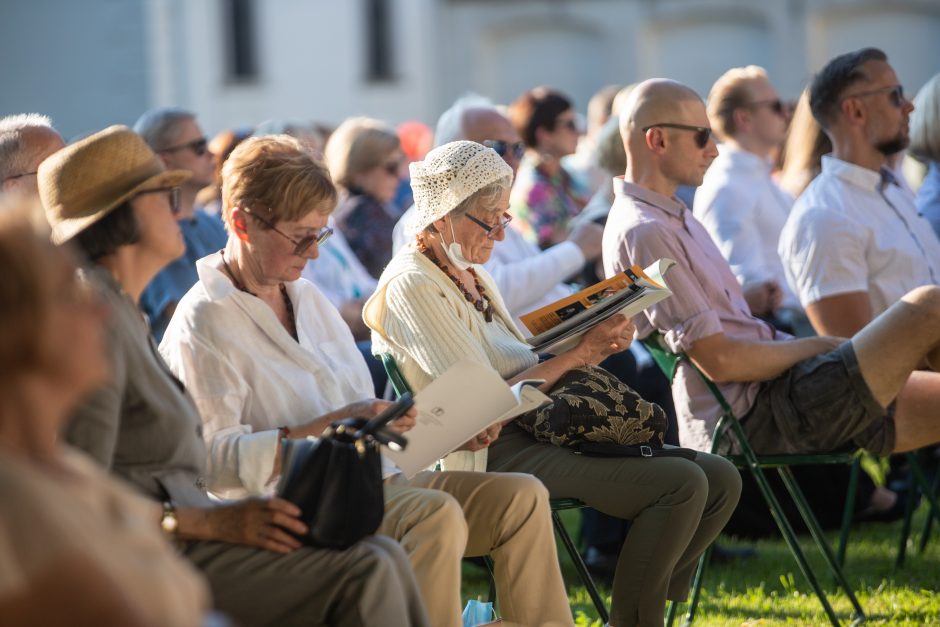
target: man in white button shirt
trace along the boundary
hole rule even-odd
[[[731,267],[742,288],[753,315],[767,319],[780,318],[787,321],[802,314],[797,296],[787,287],[783,266],[777,251],[778,240],[793,201],[771,178],[773,153],[784,143],[787,129],[787,112],[784,104],[763,68],[754,65],[730,69],[715,82],[709,93],[707,111],[711,127],[721,142],[720,153],[707,172],[694,198],[694,213],[702,223]]]
[[[799,296],[815,329],[821,334],[850,337],[915,287],[937,283],[940,278],[940,244],[927,221],[917,214],[913,194],[899,182],[887,165],[887,157],[904,149],[909,141],[909,117],[914,107],[904,95],[898,79],[882,50],[868,48],[834,58],[813,80],[809,97],[813,114],[831,140],[834,152],[822,158],[822,172],[798,198],[781,236],[779,247],[790,284]]]

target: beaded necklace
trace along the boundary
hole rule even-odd
[[[285,284],[283,282],[278,285],[286,310],[289,323],[288,331],[295,341],[299,341],[298,336],[295,314],[293,305],[287,292]],[[223,266],[226,272],[232,281],[233,284],[238,290],[259,298],[256,294],[250,291],[242,282],[238,280],[225,258],[223,248],[220,253]]]
[[[480,282],[478,276],[473,268],[468,268],[468,272],[472,275],[475,287],[481,298],[475,298],[459,279],[444,265],[443,265],[434,252],[425,242],[419,239],[418,242],[418,250],[423,254],[449,278],[458,288],[462,293],[466,300],[472,304],[476,310],[482,313],[486,322],[492,322],[495,311],[491,301],[487,295],[484,288]]]

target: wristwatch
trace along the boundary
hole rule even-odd
[[[178,520],[175,507],[170,500],[163,502],[163,514],[160,523],[163,532],[170,536],[174,536],[178,529]]]

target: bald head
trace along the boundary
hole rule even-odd
[[[665,79],[651,79],[639,84],[624,104],[620,114],[620,130],[628,160],[628,179],[646,185],[657,191],[672,193],[677,185],[700,185],[705,171],[718,153],[714,140],[710,136],[710,125],[703,101],[694,90],[678,82]]]
[[[666,122],[681,122],[689,103],[702,104],[702,100],[694,90],[678,82],[666,79],[650,79],[639,84],[631,92],[620,113],[620,124],[621,132],[625,139],[632,133],[654,124]]]
[[[505,147],[501,157],[512,167],[514,176],[519,166],[519,160],[512,147],[522,141],[511,123],[501,112],[494,107],[472,107],[465,110],[461,122],[463,139],[480,143],[488,140],[503,143]]]

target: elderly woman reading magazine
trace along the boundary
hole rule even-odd
[[[285,135],[248,139],[233,151],[222,171],[223,218],[230,237],[224,249],[197,262],[199,281],[181,301],[160,346],[172,370],[184,381],[201,412],[209,454],[209,488],[224,497],[267,493],[279,471],[280,439],[318,436],[332,421],[345,416],[372,416],[387,403],[375,399],[367,366],[339,312],[314,285],[300,277],[306,263],[316,263],[319,247],[328,236],[327,221],[337,202],[337,193],[325,168],[294,139]],[[537,480],[524,474],[425,472],[407,482],[393,466],[385,468],[385,518],[378,532],[400,541],[409,555],[433,626],[460,625],[460,560],[463,555],[493,554],[500,607],[506,623],[529,625],[571,625],[572,619],[554,548],[547,493]],[[414,425],[413,412],[402,426]]]
[[[587,332],[575,349],[540,363],[514,325],[490,276],[479,266],[486,262],[507,225],[511,168],[491,149],[466,140],[442,145],[411,166],[412,184],[419,219],[417,241],[398,252],[381,277],[377,291],[364,308],[364,318],[373,331],[373,347],[392,354],[409,383],[418,391],[456,362],[467,357],[492,367],[511,383],[521,379],[545,379],[544,392],[579,370],[593,373],[642,412],[655,413],[659,409],[631,395],[631,391],[602,372],[582,367],[595,365],[612,353],[629,348],[634,325],[619,315]],[[543,425],[528,423],[526,431],[516,421],[478,436],[478,443],[489,448],[478,452],[460,451],[445,460],[445,468],[531,473],[543,481],[552,497],[578,498],[599,511],[634,522],[619,557],[612,595],[611,625],[661,625],[666,599],[685,599],[696,560],[724,526],[738,499],[741,479],[732,465],[720,457],[699,453],[692,460],[681,456],[633,457],[590,457],[532,437]]]

